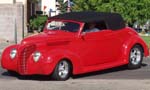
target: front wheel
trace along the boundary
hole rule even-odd
[[[136,45],[130,50],[129,62],[128,67],[130,69],[135,69],[140,68],[142,63],[143,57],[143,49],[140,47],[142,46]]]
[[[63,81],[68,79],[70,77],[71,73],[71,65],[68,61],[64,60],[61,60],[56,66],[54,72],[53,72],[51,77],[53,78],[51,79]]]

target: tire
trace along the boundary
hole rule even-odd
[[[61,60],[56,66],[51,76],[52,79],[54,80],[63,81],[67,80],[70,76],[72,72],[71,73],[72,69],[71,71],[71,64],[67,61],[65,60]]]
[[[140,68],[142,63],[143,57],[143,50],[141,46],[137,45],[136,45],[130,50],[129,59],[128,68],[131,69],[135,69]]]

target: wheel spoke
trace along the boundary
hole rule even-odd
[[[61,70],[59,73],[59,76],[62,76],[63,74],[63,72]]]
[[[67,71],[63,71],[63,75],[64,73],[65,75],[69,73]]]
[[[60,66],[58,70],[60,71],[63,71],[63,68],[61,67]]]
[[[132,53],[130,57],[131,59],[135,57],[134,53],[133,55]]]

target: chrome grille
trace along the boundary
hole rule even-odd
[[[19,66],[19,72],[22,74],[27,74],[28,73],[27,69],[28,71],[27,61],[30,56],[35,50],[36,46],[35,48],[35,45],[27,45],[29,46],[25,46],[20,53],[20,57]]]

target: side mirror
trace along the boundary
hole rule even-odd
[[[84,41],[85,39],[86,33],[84,32],[80,34],[79,38],[83,39]]]

